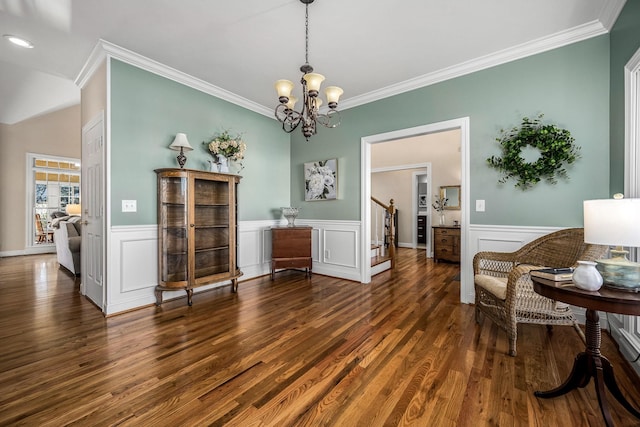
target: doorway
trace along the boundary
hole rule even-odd
[[[78,205],[80,201],[80,186],[81,168],[79,159],[54,156],[42,154],[27,153],[27,192],[28,196],[27,219],[27,248],[40,248],[49,247],[53,250],[54,242],[52,220],[68,214],[67,209],[68,205]]]
[[[414,248],[424,249],[426,258],[431,256],[431,235],[430,231],[431,227],[430,202],[432,200],[431,169],[431,163],[424,172],[414,172],[412,181],[413,185],[413,191],[412,191],[414,203],[413,214],[414,221],[413,228],[413,238]]]
[[[456,129],[460,129],[460,178],[462,198],[461,221],[461,280],[460,297],[462,302],[471,303],[469,295],[473,295],[472,282],[467,276],[471,275],[467,260],[467,232],[469,220],[469,195],[467,190],[469,186],[469,161],[468,157],[469,147],[469,118],[465,117],[447,121],[369,136],[361,138],[361,181],[362,185],[361,206],[361,283],[371,283],[371,268],[366,248],[370,247],[371,242],[370,238],[371,212],[370,202],[371,194],[371,151],[372,145],[384,142]]]

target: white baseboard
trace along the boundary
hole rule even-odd
[[[34,255],[48,253],[56,253],[55,245],[50,246],[32,247],[21,250],[6,251],[0,252],[0,258],[5,257],[12,257],[19,256]]]

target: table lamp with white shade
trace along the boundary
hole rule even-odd
[[[170,144],[169,148],[176,151],[180,151],[177,157],[178,163],[181,169],[183,168],[185,164],[187,159],[185,155],[184,156],[184,151],[191,151],[194,149],[190,145],[188,141],[187,137],[185,133],[177,133],[172,143]]]
[[[617,248],[610,250],[611,258],[597,260],[597,269],[602,276],[604,285],[613,288],[636,292],[640,291],[640,263],[630,261],[627,257],[628,251],[622,247],[640,247],[640,199],[625,199],[620,195],[615,195],[613,199],[589,200],[584,201],[584,238],[586,243],[614,246]]]

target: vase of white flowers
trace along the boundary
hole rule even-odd
[[[220,154],[217,155],[218,163],[217,161],[218,167],[218,171],[221,172],[225,173],[229,172],[228,161],[228,160],[224,155]]]
[[[445,206],[447,206],[448,198],[442,198],[438,196],[436,196],[433,204],[432,205],[433,209],[439,214],[439,225],[445,225],[445,221],[446,223],[444,212]]]
[[[224,173],[229,172],[229,161],[234,161],[242,167],[242,162],[246,148],[246,143],[242,140],[241,135],[233,136],[226,130],[209,142],[205,142],[208,151],[214,158],[217,165],[218,171]]]

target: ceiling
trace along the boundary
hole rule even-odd
[[[79,89],[74,83],[99,40],[104,40],[197,78],[255,106],[254,110],[270,115],[277,102],[273,84],[276,79],[300,80],[299,68],[304,62],[304,5],[298,0],[249,0],[237,1],[203,0],[0,0],[0,33],[20,36],[34,43],[34,49],[21,49],[0,38],[0,123],[11,124],[79,102]],[[626,0],[455,0],[404,0],[395,2],[379,0],[319,0],[309,5],[309,61],[316,71],[327,76],[324,85],[337,85],[345,90],[341,103],[343,109],[605,33],[611,28]]]

